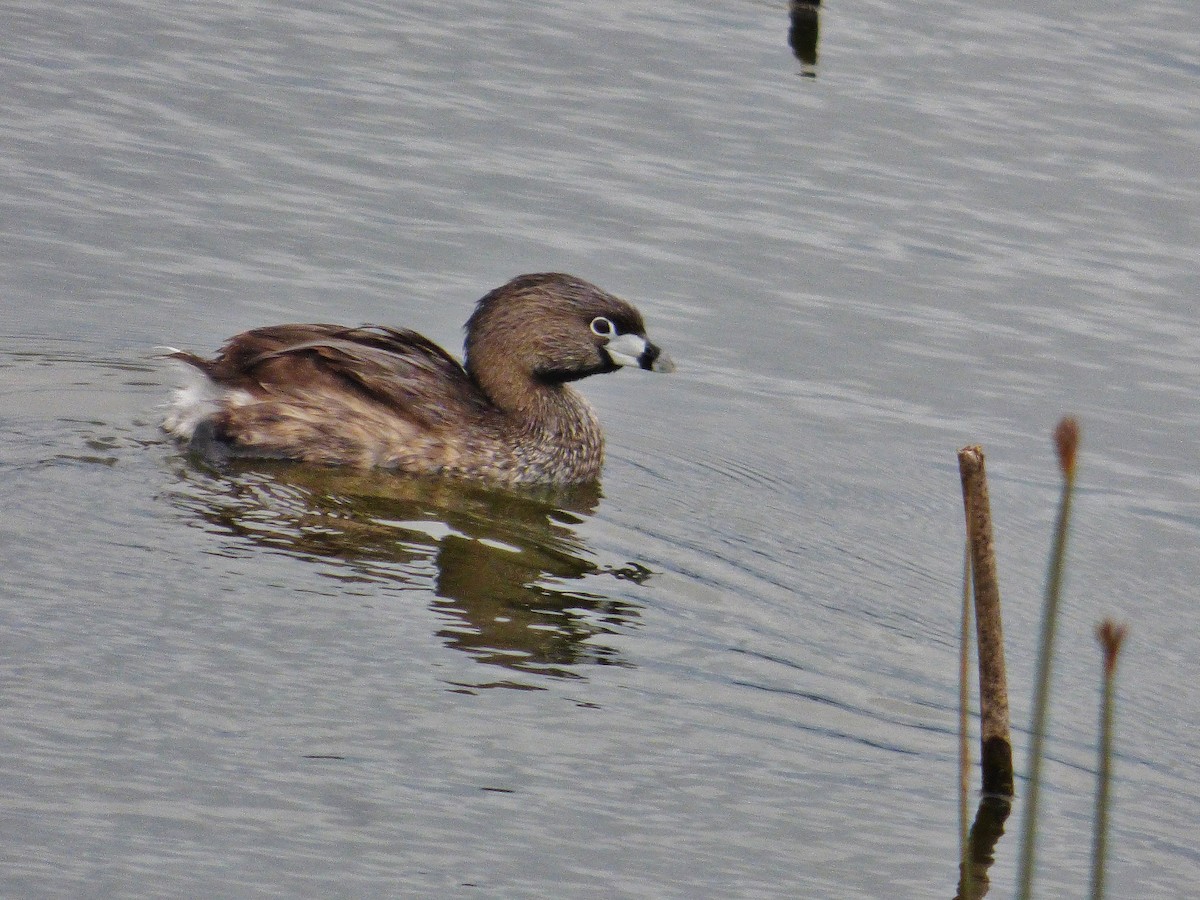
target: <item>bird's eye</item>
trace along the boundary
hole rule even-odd
[[[590,329],[592,333],[600,337],[609,338],[613,337],[616,333],[616,329],[612,321],[605,317],[600,316],[593,319],[590,324]]]

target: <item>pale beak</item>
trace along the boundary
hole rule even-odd
[[[616,335],[603,346],[613,364],[621,366],[633,366],[652,371],[667,373],[674,371],[675,367],[669,356],[658,347],[640,335],[629,333]]]

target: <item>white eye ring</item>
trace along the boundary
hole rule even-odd
[[[590,322],[590,330],[597,336],[607,338],[612,338],[616,333],[616,329],[612,321],[607,318],[599,315]]]

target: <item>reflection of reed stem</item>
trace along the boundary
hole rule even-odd
[[[1008,701],[1001,612],[984,456],[981,446],[967,446],[958,452],[974,591],[979,673],[981,766],[983,793],[1010,797],[1013,793],[1013,773]]]
[[[1101,900],[1104,894],[1104,881],[1108,823],[1109,787],[1111,778],[1115,676],[1117,660],[1127,628],[1106,619],[1097,630],[1097,636],[1104,650],[1104,673],[1100,720],[1100,733],[1093,842],[1091,896],[1095,900]]]
[[[1010,798],[989,795],[981,798],[968,840],[968,856],[960,873],[960,882],[956,900],[979,900],[987,895],[990,888],[990,868],[993,863],[996,844],[1004,832],[1004,826],[1011,809]]]
[[[1062,495],[1047,579],[1036,679],[1032,721],[1027,793],[1023,822],[1017,895],[1024,900],[1031,897],[1035,863],[1036,821],[1040,787],[1040,775],[1052,672],[1053,652],[1059,600],[1061,589],[1075,475],[1079,429],[1075,420],[1067,418],[1061,421],[1055,431],[1055,440],[1063,479]]]
[[[964,547],[960,642],[959,677],[959,808],[961,895],[964,899],[972,897],[972,874],[969,856],[969,819],[968,806],[970,771],[970,754],[968,728],[969,710],[969,656],[971,641],[970,543]]]

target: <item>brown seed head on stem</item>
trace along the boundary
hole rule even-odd
[[[1054,432],[1054,436],[1060,467],[1065,476],[1070,477],[1074,475],[1076,463],[1076,454],[1080,437],[1080,428],[1077,420],[1072,417],[1065,417],[1058,424]]]
[[[1103,648],[1105,671],[1107,675],[1111,676],[1115,670],[1119,653],[1123,642],[1128,630],[1126,625],[1117,623],[1111,619],[1105,619],[1097,628],[1097,638]]]

